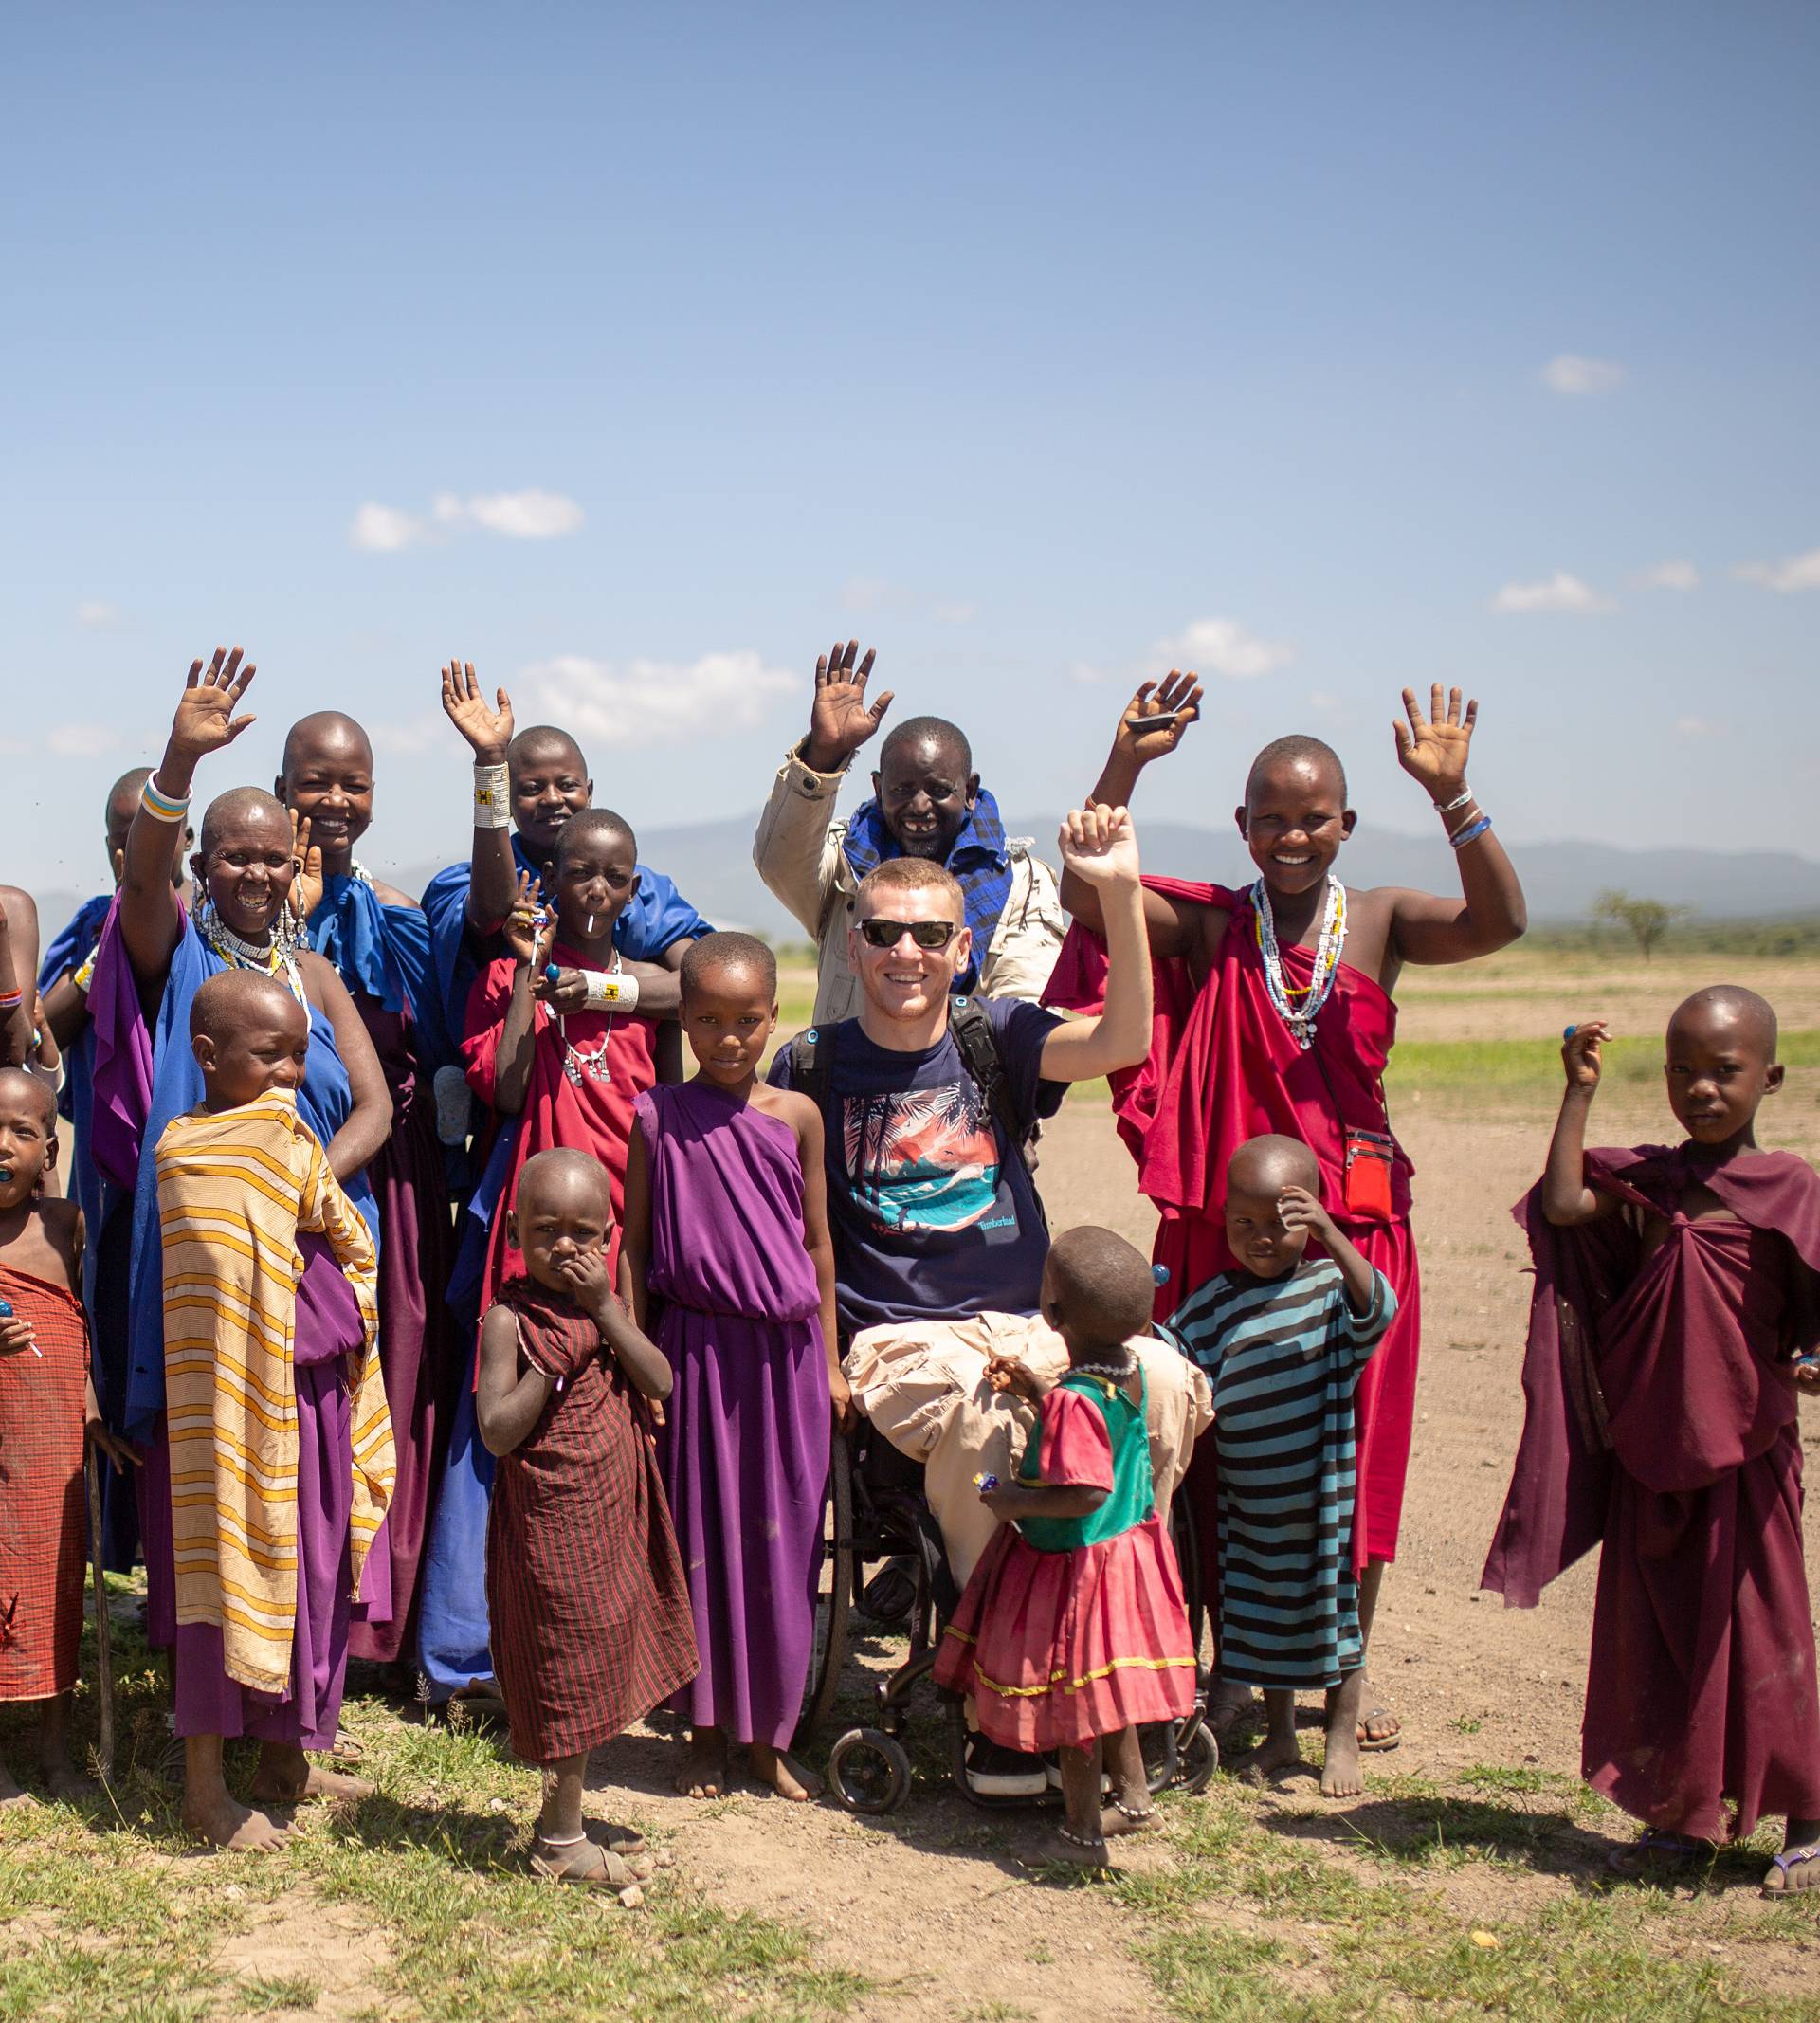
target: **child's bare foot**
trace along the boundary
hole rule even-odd
[[[4,1766],[0,1766],[0,1809],[26,1809],[35,1806],[37,1801],[31,1795],[21,1788]]]
[[[1333,1798],[1358,1796],[1363,1789],[1356,1724],[1349,1722],[1330,1726],[1327,1731],[1320,1788],[1323,1796]]]
[[[789,1755],[771,1746],[755,1741],[750,1746],[750,1767],[754,1778],[782,1797],[793,1802],[804,1803],[822,1796],[825,1788],[822,1779],[796,1763]]]
[[[374,1795],[376,1787],[369,1781],[313,1764],[301,1750],[273,1745],[263,1748],[250,1793],[260,1802],[293,1805],[314,1800],[357,1802]]]
[[[1296,1737],[1291,1735],[1285,1738],[1268,1737],[1252,1753],[1243,1772],[1244,1781],[1255,1786],[1263,1786],[1286,1774],[1301,1768],[1301,1759]]]
[[[1775,1856],[1762,1882],[1762,1891],[1767,1896],[1820,1891],[1820,1819],[1791,1819],[1787,1823],[1784,1850]]]
[[[183,1823],[193,1834],[218,1849],[235,1851],[273,1852],[282,1848],[290,1838],[290,1829],[275,1822],[265,1813],[236,1803],[225,1792],[201,1797],[186,1792],[182,1808]]]
[[[717,1729],[694,1730],[683,1764],[673,1780],[673,1788],[682,1795],[704,1800],[726,1795],[730,1783],[727,1743],[723,1733]]]

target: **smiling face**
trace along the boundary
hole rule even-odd
[[[55,1166],[57,1150],[55,1099],[45,1083],[21,1068],[0,1068],[0,1214],[12,1211],[30,1200],[44,1173]]]
[[[1228,1244],[1239,1267],[1262,1278],[1279,1278],[1295,1269],[1301,1260],[1309,1238],[1306,1228],[1286,1228],[1282,1216],[1281,1203],[1283,1188],[1296,1185],[1320,1197],[1320,1168],[1310,1150],[1297,1140],[1268,1136],[1248,1140],[1236,1149],[1228,1164],[1224,1215]]]
[[[873,790],[887,830],[904,855],[945,862],[979,793],[978,775],[969,772],[967,758],[949,740],[929,737],[905,739],[888,747],[883,756],[881,770],[872,775]]]
[[[947,1001],[954,980],[966,967],[971,955],[971,934],[963,923],[963,907],[952,884],[908,887],[866,882],[858,903],[859,920],[887,923],[871,931],[888,945],[877,946],[859,923],[849,930],[849,956],[868,1003],[886,1019],[913,1021],[924,1018]],[[944,949],[920,947],[909,930],[920,922],[942,923],[951,930]],[[892,937],[890,927],[901,930]]]
[[[1773,1014],[1749,993],[1702,993],[1686,1001],[1674,1014],[1667,1029],[1665,1069],[1668,1100],[1675,1118],[1695,1143],[1710,1149],[1755,1144],[1754,1119],[1762,1101],[1781,1088],[1784,1069],[1774,1060],[1776,1043]]]
[[[223,923],[234,934],[257,941],[265,939],[288,895],[293,879],[293,841],[287,813],[274,799],[261,794],[223,796],[227,809],[217,802],[205,818],[203,844],[191,863],[198,884],[205,887]]]
[[[310,819],[310,843],[322,850],[325,870],[344,870],[355,845],[372,824],[374,787],[373,755],[366,734],[353,719],[335,712],[321,712],[300,720],[286,738],[282,773],[275,784],[275,793],[295,814]]]
[[[615,921],[639,888],[635,840],[623,827],[610,826],[592,814],[565,834],[556,855],[555,901],[561,939],[573,945],[599,940],[610,935]]]
[[[755,1077],[778,1018],[774,993],[766,977],[750,965],[724,961],[685,982],[681,1012],[683,1033],[704,1079],[721,1086],[739,1087]]]
[[[1337,766],[1313,756],[1284,757],[1257,767],[1247,785],[1247,802],[1234,812],[1253,861],[1273,896],[1299,897],[1321,886],[1340,847],[1353,831],[1356,816],[1344,807],[1344,786]]]
[[[275,1089],[297,1089],[304,1078],[310,1031],[308,1012],[282,984],[247,972],[227,973],[265,988],[237,990],[227,1014],[192,1035],[192,1049],[204,1080],[206,1107],[212,1113],[235,1108],[256,1101]]]
[[[606,1170],[581,1153],[565,1153],[555,1157],[544,1154],[527,1162],[508,1222],[508,1235],[522,1252],[528,1275],[541,1286],[567,1295],[571,1288],[559,1270],[562,1265],[578,1256],[604,1249],[613,1227]]]
[[[573,740],[559,731],[534,729],[515,739],[509,753],[511,811],[518,832],[534,857],[546,863],[555,853],[566,825],[573,816],[591,807],[592,789],[581,753]]]

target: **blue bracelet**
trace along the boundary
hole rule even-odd
[[[1490,830],[1492,824],[1490,816],[1482,816],[1449,838],[1451,847],[1457,851]]]

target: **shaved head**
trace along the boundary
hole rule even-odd
[[[515,735],[507,749],[507,764],[515,768],[521,763],[532,763],[539,756],[559,755],[573,757],[576,771],[584,777],[588,776],[587,761],[576,739],[567,731],[552,725],[533,725]]]
[[[208,977],[196,991],[190,1011],[191,1037],[206,1036],[218,1044],[257,1023],[265,1022],[290,1030],[300,1023],[307,1030],[308,1013],[286,986],[271,975],[249,970],[227,969]]]
[[[1301,1186],[1319,1200],[1320,1193],[1320,1164],[1311,1149],[1301,1140],[1281,1135],[1263,1135],[1245,1141],[1231,1155],[1227,1171],[1227,1193],[1255,1198],[1274,1198],[1287,1186]]]
[[[199,847],[205,859],[209,856],[225,832],[257,822],[262,826],[274,825],[288,836],[291,829],[290,817],[282,803],[263,789],[244,787],[231,790],[216,797],[206,810],[201,826]]]
[[[933,716],[919,716],[901,721],[887,733],[880,751],[880,772],[888,766],[894,754],[919,752],[925,747],[932,747],[956,759],[958,775],[964,778],[973,773],[973,761],[970,743],[964,733],[954,722]]]
[[[309,749],[354,757],[372,769],[373,750],[369,736],[355,720],[338,711],[327,710],[313,713],[296,721],[286,735],[282,763],[282,773],[288,776],[295,770],[300,753]]]
[[[1091,1347],[1109,1348],[1149,1329],[1156,1285],[1149,1261],[1126,1240],[1105,1228],[1085,1225],[1065,1232],[1052,1244],[1046,1267],[1044,1290],[1046,1310],[1054,1324],[1065,1325],[1071,1337]]]
[[[46,1139],[56,1130],[58,1113],[56,1094],[44,1079],[19,1066],[0,1066],[0,1101],[27,1103],[39,1112]]]
[[[1247,778],[1246,803],[1251,806],[1267,777],[1287,771],[1330,775],[1337,788],[1339,804],[1343,809],[1347,798],[1347,783],[1343,766],[1337,753],[1324,741],[1308,735],[1295,734],[1277,738],[1263,749],[1253,760]]]
[[[637,854],[637,841],[630,825],[613,810],[592,808],[574,815],[563,826],[557,846],[556,857],[559,864],[573,851],[587,844],[623,844],[635,859]]]
[[[695,939],[682,956],[681,989],[683,999],[722,987],[722,980],[743,975],[770,997],[775,998],[777,980],[776,957],[769,945],[756,937],[739,932],[719,931]]]
[[[1757,993],[1740,986],[1718,985],[1700,990],[1682,1002],[1671,1016],[1667,1031],[1671,1039],[1677,1034],[1716,1038],[1726,1032],[1759,1051],[1766,1064],[1774,1061],[1778,1041],[1778,1023],[1773,1007]]]
[[[130,826],[137,811],[143,787],[152,775],[154,768],[139,767],[123,774],[109,790],[105,807],[105,821],[110,829],[118,826],[122,830]]]
[[[606,1168],[593,1157],[574,1148],[554,1148],[537,1154],[527,1160],[520,1174],[516,1200],[516,1213],[522,1218],[529,1217],[534,1203],[551,1204],[580,1199],[598,1206],[602,1218],[610,1226],[612,1220],[610,1186]]]

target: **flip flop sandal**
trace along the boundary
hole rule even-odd
[[[647,1851],[646,1838],[634,1829],[609,1822],[590,1822],[586,1836],[612,1853],[625,1857],[642,1855]]]
[[[1765,1882],[1761,1886],[1761,1894],[1767,1898],[1779,1899],[1797,1894],[1820,1899],[1820,1892],[1802,1888],[1798,1890],[1790,1879],[1791,1871],[1796,1866],[1820,1860],[1820,1840],[1785,1849],[1772,1857],[1772,1865],[1782,1876],[1781,1884],[1774,1885]]]
[[[346,1731],[337,1727],[330,1754],[332,1760],[338,1764],[353,1765],[364,1761],[365,1753],[364,1745]]]
[[[1647,1828],[1634,1843],[1612,1851],[1608,1857],[1608,1865],[1617,1872],[1637,1878],[1671,1873],[1710,1861],[1716,1850],[1713,1843],[1687,1836],[1669,1830]]]
[[[1390,1710],[1382,1707],[1375,1707],[1357,1718],[1356,1746],[1363,1753],[1387,1753],[1399,1748],[1402,1738],[1401,1728],[1387,1737],[1372,1738],[1368,1732],[1371,1722],[1398,1719]]]
[[[533,1874],[546,1881],[615,1895],[625,1907],[636,1907],[644,1902],[639,1869],[617,1854],[585,1838],[576,1843],[554,1843],[537,1839],[529,1864]],[[569,1845],[594,1854],[595,1859],[576,1867],[564,1858]],[[555,1860],[535,1850],[547,1848],[558,1856]]]

